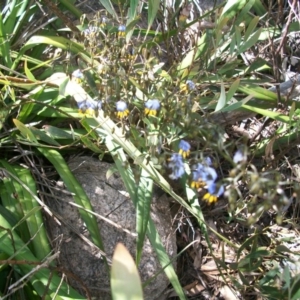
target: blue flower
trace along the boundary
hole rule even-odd
[[[191,187],[197,189],[198,189],[205,186],[206,184],[202,179],[202,177],[197,170],[193,170],[195,171],[192,171],[192,178]]]
[[[116,103],[117,115],[118,118],[123,119],[123,118],[128,116],[129,114],[129,110],[128,110],[126,102],[125,102],[121,100]]]
[[[185,84],[182,84],[181,89],[181,91],[187,93],[189,91],[195,90],[196,87],[194,82],[191,80],[187,80]]]
[[[189,156],[190,152],[191,145],[187,142],[185,140],[181,140],[179,143],[179,154],[183,156],[183,158],[185,158]]]
[[[90,35],[94,33],[98,32],[98,28],[95,26],[89,26],[89,27],[83,30],[83,33],[85,36]]]
[[[206,157],[203,159],[203,163],[207,166],[212,166],[212,159],[210,157]]]
[[[210,204],[217,202],[218,198],[224,193],[224,187],[223,185],[217,186],[218,185],[214,182],[210,182],[207,186],[207,193],[203,196],[203,200],[207,202]]]
[[[195,89],[195,83],[192,81],[191,80],[187,80],[186,83],[188,91],[189,89],[190,91]]]
[[[126,26],[124,25],[120,25],[118,28],[118,36],[124,37],[125,36]]]
[[[240,149],[236,151],[233,157],[233,161],[236,165],[237,164],[241,162],[245,162],[247,159],[245,154],[240,150]]]
[[[148,100],[145,104],[145,114],[147,115],[151,115],[156,116],[157,112],[158,111],[160,107],[160,103],[159,100],[155,99],[151,100]]]
[[[106,17],[103,17],[101,18],[100,27],[103,28],[106,26],[107,22],[107,21]]]
[[[127,58],[131,60],[133,60],[135,57],[135,49],[132,47],[130,47],[127,52]]]
[[[185,172],[184,166],[183,159],[181,155],[177,153],[174,153],[169,160],[168,168],[172,169],[172,173],[168,176],[172,179],[175,180],[181,177]]]
[[[218,178],[217,173],[214,168],[211,167],[207,165],[198,163],[193,169],[192,172],[192,178],[191,187],[194,188],[199,188],[209,184],[209,183],[214,182]]]
[[[75,82],[80,83],[81,81],[84,77],[84,75],[80,69],[76,69],[78,70],[73,71],[72,75],[72,79],[76,80],[75,81]]]
[[[84,114],[93,115],[97,112],[95,111],[101,110],[102,106],[102,102],[99,100],[94,100],[90,99],[92,100],[85,100],[78,102],[77,103],[79,110],[79,112]]]
[[[207,191],[202,199],[210,204],[216,202],[220,196],[224,193],[224,186],[216,183],[218,176],[216,170],[212,166],[212,161],[209,157],[203,158],[203,163],[199,163],[192,168],[192,176],[191,187],[197,189],[205,187]]]

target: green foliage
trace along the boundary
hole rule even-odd
[[[143,300],[143,295],[141,281],[134,261],[125,246],[119,243],[116,247],[113,257],[112,264],[111,286],[112,290],[112,299],[120,300],[124,299]]]
[[[299,276],[285,267],[283,273],[277,261],[287,259],[287,250],[278,239],[274,248],[261,245],[259,239],[265,232],[256,233],[236,243],[207,223],[204,200],[211,204],[224,193],[228,204],[224,210],[228,223],[238,221],[249,226],[259,223],[263,215],[271,209],[275,210],[277,223],[282,223],[289,198],[286,194],[288,185],[277,170],[267,165],[262,169],[247,159],[269,154],[288,142],[297,141],[299,106],[293,99],[286,102],[292,107],[289,115],[273,110],[281,100],[277,94],[267,89],[268,77],[261,74],[272,71],[266,58],[258,58],[250,64],[245,63],[244,54],[281,33],[271,20],[267,29],[261,26],[267,12],[260,1],[228,1],[222,10],[206,13],[189,23],[182,16],[183,7],[174,4],[173,16],[158,0],[149,1],[147,6],[138,1],[100,1],[104,8],[91,21],[81,20],[81,34],[71,39],[63,32],[47,27],[36,34],[24,29],[37,12],[39,6],[28,1],[7,1],[0,16],[0,108],[0,147],[1,151],[0,214],[0,278],[11,271],[10,290],[1,284],[0,293],[7,297],[14,293],[25,299],[46,295],[49,299],[56,293],[58,299],[85,299],[63,281],[55,270],[55,255],[50,248],[41,212],[51,213],[39,194],[40,187],[49,184],[36,162],[50,163],[74,198],[94,244],[105,251],[95,217],[88,212],[93,210],[88,197],[67,166],[64,156],[81,150],[98,154],[101,159],[108,155],[112,158],[136,209],[136,229],[137,233],[136,266],[140,263],[145,236],[149,238],[164,271],[180,299],[185,299],[185,293],[150,215],[151,202],[155,184],[170,195],[195,221],[205,239],[209,251],[224,281],[230,277],[235,289],[241,291],[253,287],[267,299],[275,299],[278,294],[283,299],[299,299]],[[278,122],[275,135],[266,137],[257,142],[225,139],[225,129],[211,119],[221,121],[223,113],[251,112]],[[235,251],[235,261],[230,263],[215,256],[210,232]],[[185,34],[195,24],[206,21],[213,13],[217,21],[211,26],[186,38]],[[79,18],[80,12],[68,1],[61,1],[62,7]],[[139,24],[140,14],[145,12],[147,23],[143,29]],[[236,160],[233,153],[240,147],[241,158]],[[249,273],[260,273],[253,281],[249,279]],[[120,267],[112,271],[112,283]],[[192,146],[182,146],[182,140],[191,142]],[[162,31],[156,30],[157,22],[161,22]],[[212,178],[195,178],[196,173]],[[114,294],[123,289],[116,284]],[[162,58],[164,51],[169,57]]]
[[[57,255],[57,254],[52,255],[49,245],[42,218],[40,211],[44,204],[38,199],[34,181],[29,172],[25,169],[18,166],[10,166],[5,161],[1,161],[3,176],[1,186],[0,225],[0,251],[4,260],[1,266],[0,273],[2,278],[13,261],[13,276],[17,279],[7,292],[6,296],[9,296],[21,289],[24,284],[29,286],[39,297],[43,296],[46,290],[49,298],[56,294],[58,299],[85,299],[61,280],[60,276],[53,270],[49,269]],[[47,282],[51,274],[51,282]]]

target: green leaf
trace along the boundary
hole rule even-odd
[[[220,87],[221,91],[220,96],[218,100],[218,102],[216,106],[215,111],[219,111],[220,110],[224,107],[225,107],[226,103],[226,98],[225,89],[223,81],[221,81],[221,85]]]
[[[186,178],[181,180],[184,181],[185,179],[185,191],[187,198],[188,201],[191,207],[194,212],[198,217],[198,222],[201,230],[206,238],[206,242],[207,240],[210,247],[212,246],[208,237],[208,231],[203,214],[201,208],[199,204],[198,195],[195,190],[190,187],[187,182]]]
[[[49,254],[51,250],[48,241],[47,234],[45,229],[44,222],[41,212],[41,206],[35,201],[35,197],[37,197],[37,189],[35,181],[31,175],[29,170],[19,167],[15,167],[20,183],[22,182],[21,188],[23,189],[23,197],[18,198],[20,204],[23,208],[24,215],[32,239],[32,243],[34,248],[34,253],[37,258],[42,260]]]
[[[268,12],[266,8],[263,3],[259,0],[255,0],[257,1],[254,1],[253,8],[256,12],[258,16],[262,16],[267,15]]]
[[[24,70],[26,75],[28,79],[32,81],[36,81],[35,77],[34,76],[28,68],[27,64],[27,60],[25,60],[24,66]]]
[[[66,7],[69,12],[70,12],[79,19],[81,17],[82,13],[74,4],[73,1],[67,0],[60,0],[60,3]]]
[[[7,68],[11,68],[12,64],[12,62],[10,54],[10,49],[9,36],[4,27],[2,16],[2,13],[0,13],[0,57],[2,58],[3,62],[3,63]]]
[[[189,52],[184,58],[177,68],[177,69],[180,75],[181,74],[186,74],[182,72],[184,71],[184,70],[192,65],[193,62],[195,57],[195,49],[194,49],[190,51]],[[184,77],[186,77],[185,75]]]
[[[153,185],[153,181],[146,170],[142,168],[139,183],[136,189],[136,197],[137,201],[136,206],[136,227],[138,235],[137,244],[137,248],[136,261],[137,265],[139,264],[142,254],[143,245],[147,230],[150,214],[152,197]]]
[[[134,20],[136,16],[137,12],[137,9],[139,2],[138,0],[130,0],[130,4],[128,12],[128,19],[127,24],[128,24]]]
[[[3,205],[5,205],[5,203],[4,202],[2,206],[1,204],[0,207],[0,215],[2,215],[7,221],[10,225],[12,227],[13,227],[18,223],[17,219],[11,211],[5,207]],[[0,183],[0,195],[2,200],[5,199],[5,194],[4,189],[6,189],[6,187],[4,187],[4,184]]]
[[[158,11],[161,1],[159,0],[149,0],[148,3],[148,30],[150,29],[153,23]]]
[[[278,253],[287,252],[289,253],[293,253],[290,249],[283,245],[278,245],[277,247],[276,245],[275,251]]]
[[[3,160],[1,160],[0,163],[6,171],[5,171],[9,178],[3,181],[5,189],[2,191],[1,195],[3,198],[3,203],[7,209],[14,213],[15,218],[18,220],[25,220],[26,223],[20,222],[21,226],[20,231],[24,236],[24,242],[28,243],[30,238],[32,240],[31,245],[33,245],[33,252],[38,259],[43,259],[50,253],[50,249],[45,228],[43,225],[43,219],[41,213],[41,207],[35,199],[37,198],[37,190],[35,182],[28,169],[23,168],[15,165],[13,167]],[[10,189],[11,194],[7,193]],[[28,231],[29,237],[27,234]]]
[[[205,54],[208,46],[207,42],[208,36],[205,32],[200,38],[197,38],[197,47],[196,47],[189,51],[178,66],[177,69],[178,73],[182,76],[182,79],[186,77],[187,76],[185,70],[191,66],[195,60]]]
[[[244,286],[249,286],[250,284],[250,283],[247,278],[243,275],[243,273],[238,270],[238,272],[240,279],[242,282]]]
[[[54,126],[48,125],[44,125],[43,128],[46,133],[51,137],[57,139],[67,139],[74,140],[74,133],[76,133],[77,132],[72,132],[71,134],[70,130],[64,129],[59,128]],[[76,134],[77,137],[81,136],[81,135],[83,132]]]
[[[98,1],[102,4],[109,14],[110,14],[117,20],[118,20],[118,16],[110,0],[100,0]]]
[[[60,153],[54,150],[45,148],[37,148],[52,164],[60,176],[64,183],[68,189],[73,195],[75,203],[88,210],[93,211],[90,201],[88,197],[83,189],[79,183],[70,170],[68,166],[63,158]],[[79,209],[79,212],[89,231],[92,239],[95,244],[102,250],[104,250],[102,240],[99,231],[96,217],[90,214],[83,209]]]
[[[241,44],[239,48],[237,49],[239,53],[242,53],[249,49],[251,47],[255,45],[259,39],[260,36],[262,32],[262,28],[260,28],[253,34],[251,36],[248,40]]]
[[[61,300],[82,299],[86,299],[86,297],[82,296],[59,277],[56,272],[45,267],[40,268],[33,272],[33,268],[31,264],[22,263],[13,268],[23,276],[27,277],[26,279],[30,281],[35,291],[41,297],[45,297],[46,294],[51,299]],[[37,263],[37,265],[41,264],[41,261],[35,257],[25,243],[21,239],[1,213],[0,215],[0,253],[6,253],[11,259],[15,259],[17,261]],[[45,257],[45,266],[48,266],[52,262]]]
[[[31,127],[30,129],[32,133],[33,133],[37,140],[43,141],[44,142],[50,145],[57,146],[61,146],[58,142],[46,134],[44,130],[36,129],[38,128]]]
[[[277,103],[277,94],[268,90],[255,85],[251,85],[249,84],[248,86],[242,85],[240,85],[238,90],[242,92],[252,96],[255,98],[263,100],[272,102]]]
[[[23,241],[27,242],[30,240],[30,236],[29,231],[27,225],[24,221],[24,212],[23,208],[20,204],[19,197],[23,198],[24,189],[22,187],[14,178],[17,178],[17,175],[14,169],[14,167],[4,160],[0,160],[0,164],[3,168],[2,167],[2,172],[7,173],[7,175],[0,183],[0,188],[1,186],[0,192],[2,203],[5,209],[9,211],[14,219],[18,222],[18,229],[23,240]]]
[[[13,121],[15,125],[18,129],[24,138],[36,144],[38,144],[38,142],[35,136],[32,131],[21,122],[16,119],[13,119]]]
[[[289,266],[286,266],[283,271],[282,275],[282,279],[285,283],[285,284],[288,288],[290,285],[291,276],[290,271],[288,267]]]
[[[5,27],[5,31],[9,34],[13,34],[17,26],[16,25],[18,21],[18,19],[17,15],[19,14],[19,10],[23,10],[22,9],[17,1],[11,1],[11,3],[9,3],[5,4],[9,6],[9,9],[7,9],[5,14],[3,14],[3,22]],[[28,0],[27,0],[23,2],[26,6],[26,1],[28,4]],[[21,11],[20,11],[21,13],[23,12]]]
[[[118,243],[114,252],[112,261],[111,276],[111,286],[112,298],[115,300],[143,300],[143,294],[140,277],[135,263],[130,254],[124,245],[120,243]]]
[[[83,53],[87,55],[89,54],[85,51],[84,46],[78,43],[71,41],[71,40],[64,37],[56,36],[40,36],[36,35],[36,36],[31,37],[22,48],[20,51],[21,52],[25,50],[25,51],[37,45],[44,44],[51,45],[64,50],[68,50],[75,53]]]
[[[237,15],[237,14],[244,6],[248,1],[249,0],[228,0],[225,5],[222,12],[221,17],[224,18],[230,19]]]
[[[81,136],[81,140],[84,144],[84,145],[95,153],[102,154],[104,151],[105,150],[101,150],[95,143],[91,141],[89,137],[83,136]]]
[[[289,33],[296,31],[300,31],[300,25],[298,21],[294,22],[292,22],[289,24],[289,28],[287,29],[289,29]]]
[[[226,103],[232,100],[232,99],[234,95],[238,89],[240,84],[240,79],[236,79],[232,84],[226,95]]]
[[[244,104],[242,107],[254,112],[258,114],[260,114],[270,118],[276,120],[286,123],[290,124],[290,120],[289,116],[287,116],[278,112],[259,108]]]
[[[159,235],[151,218],[150,217],[148,224],[148,226],[147,235],[150,241],[150,242],[156,253],[158,258],[161,265],[164,269],[165,273],[170,281],[178,297],[182,300],[186,299],[180,283],[178,279],[177,275],[172,265],[171,261],[166,252],[163,246]]]
[[[43,44],[51,45],[55,47],[60,48],[64,50],[71,51],[72,53],[79,54],[84,58],[89,57],[89,55],[84,48],[84,46],[69,39],[63,37],[55,36],[40,36],[36,35],[31,37],[20,50],[17,57],[14,62],[11,68],[13,70],[15,70],[26,51],[27,51],[38,45]]]
[[[236,48],[233,50],[240,51],[239,49],[240,49],[242,42],[241,43],[242,39],[241,32],[242,29],[240,27],[236,26],[235,27],[235,36],[234,36],[236,44]]]
[[[249,39],[251,35],[257,26],[258,23],[260,19],[258,16],[255,16],[251,21],[247,28],[246,32],[244,36],[245,41]]]
[[[134,33],[134,29],[135,25],[139,22],[141,18],[140,17],[137,17],[133,18],[130,22],[129,19],[126,25],[126,43],[129,43],[131,37]]]
[[[247,239],[246,240],[239,248],[237,252],[237,259],[238,261],[244,249],[250,248],[257,237],[258,236],[254,235],[252,236]]]
[[[242,23],[245,25],[252,21],[253,16],[251,12],[250,11],[256,1],[257,0],[248,0],[246,4],[242,9],[241,11],[238,15],[236,20],[234,24],[238,26]]]
[[[292,278],[291,283],[291,290],[290,292],[291,296],[291,300],[298,300],[300,297],[300,275],[298,274]]]

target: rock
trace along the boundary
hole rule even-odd
[[[200,8],[203,14],[204,13],[208,11],[211,10],[216,6],[221,5],[219,4],[226,2],[223,0],[199,0],[201,1],[197,1],[197,3]]]
[[[98,219],[98,223],[103,240],[105,252],[110,260],[118,242],[122,242],[135,259],[136,240],[135,229],[135,210],[131,200],[128,196],[120,177],[113,173],[107,180],[106,173],[112,165],[91,157],[78,157],[69,162],[69,167],[88,195],[95,212],[108,220]],[[60,192],[56,201],[49,201],[49,205],[56,213],[63,217],[63,222],[60,226],[51,219],[48,223],[48,228],[53,241],[56,241],[56,247],[60,252],[59,264],[65,271],[71,285],[84,294],[88,292],[96,299],[111,299],[109,292],[109,276],[104,262],[97,248],[82,240],[72,228],[86,237],[90,237],[84,223],[79,216],[78,210],[69,203],[74,203],[72,197]],[[166,195],[161,192],[160,198],[157,191],[153,198],[153,203],[151,209],[151,216],[154,221],[163,243],[170,258],[176,256],[176,239],[172,226],[169,205]],[[155,253],[147,239],[144,246],[142,259],[139,267],[142,283],[157,273],[161,269]],[[161,295],[170,282],[162,271],[144,290],[145,299],[165,299]],[[116,223],[119,228],[112,225],[107,221]],[[66,223],[72,226],[65,226]],[[69,276],[73,274],[77,277]]]

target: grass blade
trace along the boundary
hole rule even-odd
[[[109,14],[110,14],[117,20],[118,20],[118,16],[110,0],[100,0],[98,1],[102,4]]]
[[[150,216],[150,207],[152,196],[152,191],[153,181],[148,177],[143,177],[148,175],[146,171],[142,169],[139,184],[136,184],[132,170],[130,166],[128,166],[125,169],[123,165],[127,163],[127,159],[121,147],[114,143],[110,138],[106,138],[106,145],[113,157],[118,170],[121,176],[125,186],[136,209],[136,228],[138,236],[137,239],[137,247],[136,260],[137,266],[141,258],[142,250],[146,233],[147,228],[147,224]],[[146,186],[148,182],[148,186],[144,187]]]
[[[3,63],[7,68],[11,68],[12,64],[12,62],[10,54],[10,46],[8,34],[5,29],[3,22],[2,14],[0,12],[0,56],[2,57]]]
[[[153,181],[145,169],[142,168],[139,183],[136,190],[136,199],[138,200],[136,204],[136,226],[138,235],[137,244],[137,254],[136,261],[138,265],[141,259],[143,245],[147,230],[149,218],[150,218],[150,213],[152,196],[153,188]]]
[[[90,201],[85,192],[79,183],[70,170],[68,166],[62,156],[57,151],[49,149],[43,148],[37,148],[52,164],[62,179],[69,191],[73,193],[73,196],[75,203],[89,210],[93,211]],[[91,235],[93,241],[100,249],[104,251],[104,247],[102,241],[99,231],[97,221],[94,215],[90,214],[84,210],[80,209],[79,208],[79,212],[87,227]]]
[[[24,276],[24,280],[29,280],[37,294],[42,297],[46,294],[51,298],[56,295],[55,299],[59,300],[86,299],[60,279],[58,275],[47,268],[49,263],[49,258],[45,260],[44,266],[31,252],[4,217],[0,213],[0,252],[6,253],[12,259],[17,261],[28,262],[28,263],[19,264],[16,271],[20,272],[21,276]],[[36,268],[32,268],[32,263],[36,263]],[[42,267],[38,267],[40,264]]]
[[[159,7],[161,1],[159,0],[149,0],[148,3],[149,7],[148,8],[148,30],[149,30],[153,23],[158,11]]]
[[[112,261],[111,282],[111,288],[113,299],[118,300],[124,300],[128,299],[135,300],[143,300],[143,293],[141,285],[141,281],[135,263],[130,254],[126,248],[123,244],[119,243],[116,248],[113,257]]]
[[[148,225],[147,234],[151,244],[154,249],[161,264],[162,268],[164,268],[164,271],[171,283],[179,298],[182,300],[186,299],[180,283],[177,276],[170,259],[165,250],[163,246],[159,235],[156,230],[155,225],[151,218],[150,217]]]

